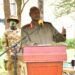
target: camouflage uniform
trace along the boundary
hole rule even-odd
[[[6,30],[6,31],[4,35],[4,45],[6,49],[12,46],[13,45],[17,43],[15,42],[18,42],[21,38],[21,33],[20,35],[21,31],[20,29],[13,30],[10,29]],[[14,74],[14,70],[13,65],[14,67],[13,61],[13,57],[12,59],[14,48],[9,48],[11,49],[8,49],[7,54],[7,61],[5,65],[5,69],[8,70],[9,74],[14,75],[13,72]],[[20,47],[20,42],[17,46],[16,50],[17,48],[17,52],[18,51]]]

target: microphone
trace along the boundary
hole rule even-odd
[[[43,25],[43,21],[44,20],[40,19],[38,21],[39,26],[43,26],[44,24]]]

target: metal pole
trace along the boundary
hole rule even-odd
[[[17,75],[17,50],[15,49],[18,49],[14,47],[14,58],[13,56],[14,60],[13,58],[14,62],[14,75]]]
[[[40,15],[42,19],[44,18],[43,15],[43,6],[44,0],[38,0],[38,6],[40,10]]]

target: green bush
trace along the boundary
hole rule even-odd
[[[3,41],[1,37],[0,39],[0,51],[4,50],[3,49]]]
[[[75,48],[75,39],[68,39],[67,41],[66,39],[67,47],[68,48]]]

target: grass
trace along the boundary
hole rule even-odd
[[[4,60],[6,56],[5,57],[5,53],[4,55],[0,57],[0,75],[7,75],[7,71],[5,71],[4,64]],[[3,51],[0,52],[0,53],[1,54]]]

